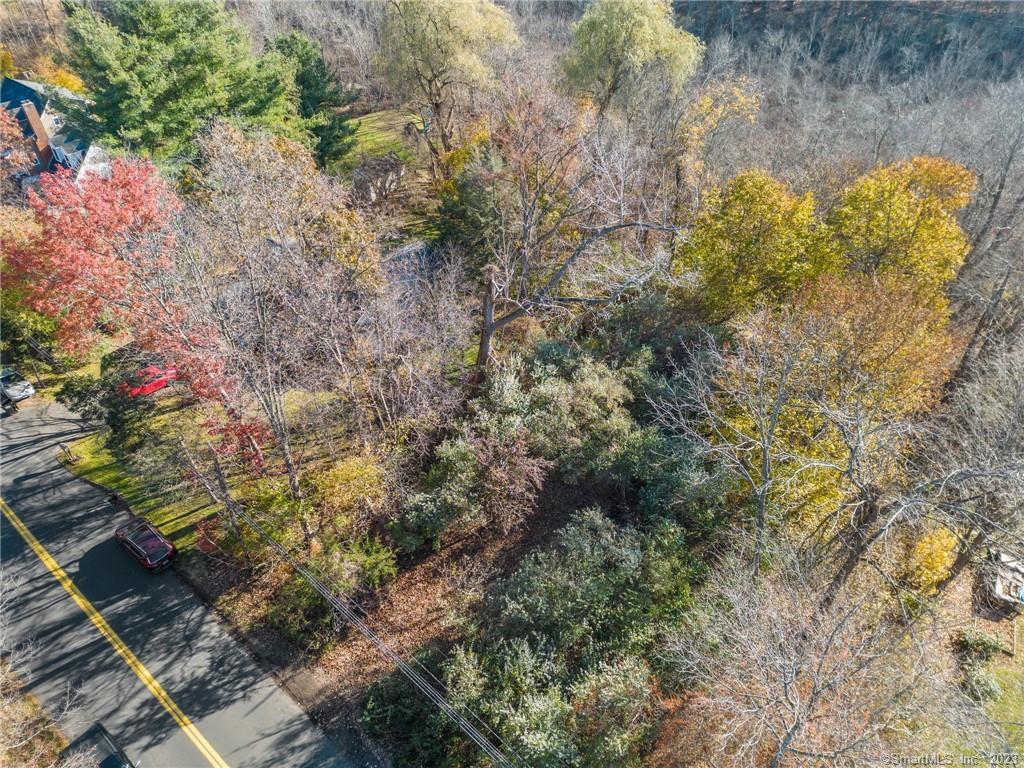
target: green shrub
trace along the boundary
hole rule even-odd
[[[597,509],[581,511],[560,534],[556,548],[528,556],[491,604],[499,616],[492,629],[499,636],[509,638],[521,637],[551,650],[554,658],[570,677],[618,653],[644,654],[656,645],[657,638],[679,624],[691,604],[690,587],[697,566],[688,554],[682,529],[665,522],[650,533],[617,526]]]
[[[443,441],[435,451],[435,460],[428,471],[424,482],[426,489],[407,498],[398,515],[388,526],[389,533],[398,548],[407,552],[412,552],[429,543],[435,550],[439,549],[444,532],[454,525],[470,526],[481,517],[482,509],[479,490],[480,474],[475,450],[466,437],[459,436]]]
[[[437,239],[439,243],[460,248],[468,255],[468,266],[474,275],[479,273],[485,262],[482,255],[490,252],[490,244],[496,241],[501,223],[496,187],[485,178],[494,168],[494,158],[484,149],[478,152],[479,157],[472,162],[450,182],[442,186],[437,216]]]
[[[478,477],[476,456],[472,446],[466,437],[460,436],[443,441],[435,451],[435,460],[427,474],[426,485],[436,496],[439,509],[443,517],[449,523],[457,521],[467,522],[480,516],[480,505],[476,492]]]
[[[572,731],[572,706],[557,687],[552,686],[527,695],[507,710],[506,718],[501,729],[502,738],[513,745],[515,753],[521,755],[525,764],[539,768],[561,768],[565,766],[581,766],[578,749],[574,743]]]
[[[516,360],[496,370],[488,379],[480,396],[469,405],[467,418],[456,425],[456,434],[441,442],[434,452],[434,460],[425,476],[423,491],[410,497],[388,529],[397,545],[405,551],[412,551],[429,542],[438,549],[443,532],[454,526],[473,528],[488,525],[497,527],[506,533],[522,522],[534,508],[536,497],[543,483],[547,462],[532,447],[523,422],[529,403],[517,376],[522,367]]]
[[[1001,641],[997,638],[983,631],[974,629],[957,630],[952,639],[953,648],[964,666],[988,661],[1003,648]]]
[[[722,498],[700,496],[694,478],[703,471],[693,453],[678,439],[668,437],[653,426],[641,426],[626,407],[650,382],[651,353],[641,349],[617,370],[563,345],[548,343],[539,346],[528,375],[521,360],[513,355],[490,373],[479,396],[468,404],[467,415],[435,450],[434,461],[426,474],[421,493],[410,498],[389,528],[392,538],[403,551],[412,551],[429,542],[437,547],[443,532],[453,526],[497,525],[506,533],[530,514],[549,468],[571,484],[586,484],[602,492],[617,490],[625,500],[639,500],[639,512],[653,522],[667,518],[686,522],[688,528],[712,529],[720,517],[714,513]]]
[[[458,744],[458,731],[450,719],[442,714],[398,671],[370,685],[360,719],[361,723],[373,737],[390,739],[393,743],[393,755],[396,765],[409,766],[450,766],[468,764],[474,753],[466,749],[466,763],[457,761],[454,745]],[[436,657],[430,652],[419,652],[416,662],[436,676],[441,676]]]
[[[967,694],[977,701],[982,702],[998,698],[1002,692],[997,680],[984,666],[994,655],[1003,649],[1002,643],[995,637],[981,630],[969,628],[956,631],[952,639],[952,645],[961,669],[961,686]]]
[[[653,679],[648,665],[640,658],[626,657],[617,661],[602,663],[575,686],[572,693],[575,713],[573,728],[583,756],[582,764],[589,766],[618,766],[629,768],[641,765],[644,752],[656,721],[657,710]]]
[[[349,542],[343,556],[347,567],[355,569],[354,580],[375,590],[398,575],[394,551],[374,536],[365,535]]]
[[[273,599],[268,602],[267,619],[292,642],[302,648],[316,650],[323,647],[331,634],[333,611],[329,605],[303,578],[296,574],[290,574],[277,591]]]
[[[336,530],[343,531],[364,511],[372,511],[385,499],[385,470],[373,456],[356,454],[338,460],[325,470],[314,475],[306,482],[310,487],[312,501],[318,509],[320,518]]]
[[[443,668],[445,683],[456,705],[478,712],[494,725],[499,735],[527,765],[553,768],[579,765],[578,752],[573,743],[571,730],[573,709],[558,685],[557,671],[548,654],[536,651],[522,639],[509,642],[502,642],[481,654],[463,646],[456,648]],[[464,751],[463,741],[460,737],[456,742],[456,751]]]
[[[512,356],[495,368],[487,377],[480,396],[469,403],[470,420],[476,431],[488,434],[517,434],[522,427],[531,407],[530,397],[523,387],[523,361],[517,356]]]
[[[968,665],[964,671],[963,684],[964,689],[969,696],[979,702],[990,701],[997,699],[1002,695],[1002,688],[993,674],[985,669],[978,663]]]
[[[643,485],[658,479],[665,468],[664,464],[666,444],[661,433],[654,427],[642,427],[636,426],[625,435],[621,446],[607,475],[620,485]]]
[[[310,512],[308,500],[293,497],[286,479],[280,477],[264,476],[252,485],[246,494],[244,501],[246,505],[260,512],[260,520],[275,539],[291,548],[304,546],[305,542],[299,518],[303,516],[308,517]]]
[[[413,552],[429,543],[434,550],[439,550],[442,536],[447,522],[436,495],[429,493],[418,493],[409,497],[401,507],[398,517],[388,523],[388,533],[399,548],[406,552]]]
[[[666,634],[681,626],[691,605],[690,584],[696,575],[696,565],[687,552],[681,528],[662,521],[649,531],[617,526],[598,510],[584,510],[564,528],[552,549],[527,556],[515,573],[492,594],[481,624],[488,627],[474,642],[456,646],[440,670],[454,706],[477,713],[526,765],[556,768],[638,767],[656,723],[655,677],[649,666]],[[364,712],[364,722],[377,733],[398,740],[396,759],[401,763],[428,767],[475,765],[479,755],[472,744],[437,712],[426,711],[412,687],[393,679],[374,686]]]
[[[525,425],[537,450],[547,459],[551,460],[568,481],[578,483],[587,478],[599,478],[614,466],[625,449],[627,439],[637,425],[624,406],[632,397],[621,376],[603,364],[584,358],[567,373],[549,365],[536,366],[532,372],[535,385],[529,391],[529,411]]]

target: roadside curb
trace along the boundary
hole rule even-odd
[[[173,561],[170,568],[192,594],[207,608],[218,624],[239,646],[250,658],[256,666],[270,676],[275,682],[298,706],[314,726],[333,742],[345,758],[367,768],[390,768],[391,763],[355,722],[345,728],[333,728],[322,718],[316,714],[320,706],[303,688],[296,684],[296,679],[308,673],[304,668],[291,665],[284,666],[263,653],[227,620],[197,581],[179,561]],[[73,477],[101,492],[109,499],[115,492],[105,486],[75,472],[64,455],[58,450],[54,455],[61,467]],[[129,504],[117,493],[120,503],[115,510],[135,515]],[[354,735],[360,743],[358,753],[354,755],[350,742]],[[186,552],[185,557],[194,557],[193,552]]]

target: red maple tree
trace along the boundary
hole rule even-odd
[[[171,256],[173,245],[172,219],[180,206],[176,197],[150,162],[117,158],[112,164],[109,176],[89,175],[77,181],[65,169],[40,178],[40,191],[30,190],[28,203],[40,228],[38,234],[27,242],[10,244],[8,262],[10,277],[22,290],[29,307],[58,320],[57,340],[67,353],[80,354],[96,343],[102,328],[129,331],[137,345],[176,365],[188,379],[196,395],[220,399],[228,385],[216,354],[216,333],[209,328],[191,323],[186,302],[179,300]]]
[[[120,325],[134,318],[139,300],[138,287],[152,282],[154,277],[169,267],[167,252],[168,225],[177,206],[177,201],[150,164],[136,161],[115,160],[109,178],[91,174],[77,183],[66,169],[40,177],[40,192],[29,190],[28,201],[39,226],[38,236],[10,250],[9,262],[14,279],[24,288],[26,300],[33,309],[58,319],[58,341],[70,353],[79,353],[96,342],[100,323],[106,322]]]
[[[42,176],[39,191],[30,191],[28,202],[38,225],[38,234],[26,241],[5,243],[8,277],[19,286],[29,307],[58,320],[57,340],[68,353],[80,354],[94,345],[103,331],[125,331],[139,348],[176,367],[197,397],[221,404],[220,414],[203,425],[219,441],[220,449],[258,467],[263,461],[259,444],[265,437],[265,429],[243,418],[231,377],[225,369],[219,332],[192,312],[183,280],[174,265],[174,218],[181,204],[150,162],[120,158],[113,162],[109,176],[91,175],[77,181],[66,170]]]

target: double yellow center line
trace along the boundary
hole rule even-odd
[[[113,630],[102,616],[77,587],[57,562],[33,535],[7,503],[0,498],[0,509],[5,517],[93,624],[162,706],[171,716],[213,768],[229,768],[226,763],[170,697],[160,684]]]

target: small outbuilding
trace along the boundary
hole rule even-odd
[[[1024,562],[1004,552],[992,551],[985,579],[987,590],[992,598],[1000,604],[1009,607],[1024,608]]]

